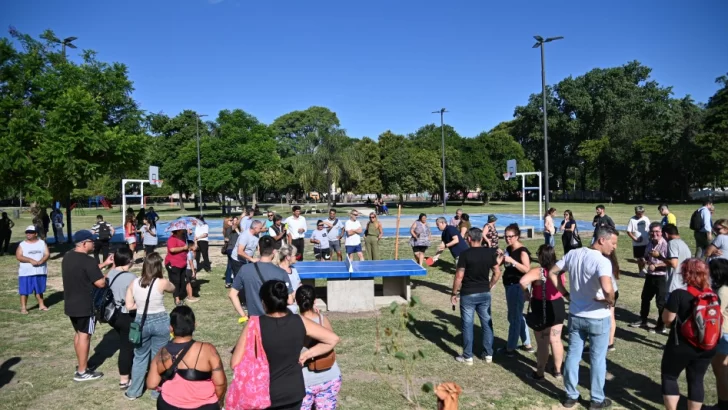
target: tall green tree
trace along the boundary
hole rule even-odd
[[[360,194],[367,194],[380,193],[384,190],[380,173],[382,169],[381,154],[379,146],[377,142],[368,137],[365,137],[355,142],[354,150],[360,153],[363,159],[359,165],[361,172],[361,177],[354,187],[353,192]]]
[[[83,51],[81,64],[68,61],[59,49],[58,39],[51,30],[45,31],[38,40],[11,28],[10,34],[21,46],[17,50],[8,38],[0,39],[0,146],[4,147],[0,157],[0,179],[22,188],[29,198],[47,207],[55,199],[65,201],[69,241],[72,233],[70,196],[74,190],[85,188],[88,182],[100,174],[121,175],[127,170],[137,170],[140,161],[139,148],[146,145],[146,137],[139,126],[140,112],[131,95],[133,88],[125,66],[117,63],[109,64],[97,60],[94,51]]]

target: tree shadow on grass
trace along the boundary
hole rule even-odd
[[[3,362],[0,366],[0,388],[11,382],[16,374],[16,372],[10,369],[21,361],[21,357],[13,357]]]
[[[120,347],[120,341],[118,333],[113,329],[109,329],[109,332],[105,333],[102,339],[94,348],[94,352],[88,361],[88,368],[95,369],[101,366],[105,361],[113,356]]]
[[[453,357],[460,354],[447,343],[454,344],[461,344],[461,338],[454,336],[448,331],[448,327],[452,325],[459,329],[460,327],[460,318],[456,316],[447,314],[441,310],[433,310],[432,312],[436,317],[435,321],[415,320],[413,325],[408,324],[407,327],[413,335],[422,340],[427,340],[435,345],[445,353]]]

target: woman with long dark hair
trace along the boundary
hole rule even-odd
[[[243,330],[232,355],[231,365],[233,369],[242,361],[246,347],[247,330],[258,321],[262,344],[266,354],[270,371],[270,392],[271,408],[278,410],[299,410],[306,395],[305,385],[301,367],[312,359],[329,353],[339,341],[339,337],[330,330],[312,321],[291,313],[287,306],[289,291],[285,281],[273,280],[264,283],[260,289],[259,293],[266,315],[252,317],[249,325]],[[301,351],[306,344],[307,337],[318,342],[305,351]]]
[[[310,410],[315,403],[316,410],[336,409],[337,405],[338,397],[337,397],[341,387],[342,379],[340,368],[335,361],[333,366],[329,369],[318,372],[309,370],[307,366],[303,366],[303,372],[306,394],[300,410]],[[303,285],[296,290],[296,301],[301,316],[318,324],[333,332],[332,326],[329,320],[319,312],[314,311],[315,299],[316,299],[315,288],[309,285]],[[305,350],[316,343],[307,338]]]
[[[420,266],[422,266],[425,258],[425,253],[430,245],[431,230],[427,224],[427,215],[423,213],[420,213],[417,220],[413,224],[410,229],[411,238],[410,239],[410,244],[413,250],[415,259]]]
[[[136,310],[140,312],[135,316],[135,323],[142,325],[141,340],[134,350],[134,359],[131,374],[131,382],[125,394],[127,399],[134,400],[143,394],[144,381],[150,360],[169,339],[169,317],[163,304],[164,292],[170,293],[175,291],[175,286],[163,277],[163,266],[161,256],[154,251],[144,259],[141,277],[133,280],[126,291],[125,306],[128,311]]]
[[[124,235],[125,241],[129,247],[133,255],[136,248],[136,241],[137,243],[136,235],[137,231],[133,213],[126,215],[126,220],[124,224]]]
[[[118,369],[120,377],[119,386],[123,391],[129,387],[130,377],[134,355],[134,346],[129,340],[129,332],[131,323],[135,320],[136,310],[128,310],[124,302],[127,294],[127,290],[132,282],[138,277],[130,271],[133,264],[133,255],[130,249],[121,246],[113,255],[113,266],[107,276],[107,280],[111,285],[110,289],[112,292],[116,305],[119,310],[115,317],[109,323],[119,335],[120,344],[118,359]]]
[[[560,229],[562,233],[562,243],[565,254],[574,249],[580,248],[581,244],[579,240],[576,245],[572,244],[572,239],[577,235],[578,235],[577,231],[576,222],[574,219],[572,211],[568,209],[564,211],[564,218],[561,224]]]
[[[719,342],[717,352],[712,361],[712,367],[716,379],[718,399],[718,410],[728,410],[728,259],[722,258],[712,259],[709,265],[713,288],[719,296],[721,303],[721,311],[723,318],[722,333],[722,337]]]
[[[144,217],[143,221],[143,225],[140,230],[142,238],[142,242],[144,249],[145,253],[145,257],[150,254],[154,252],[156,247],[158,244],[158,238],[157,233],[156,224],[154,220],[148,217]]]
[[[548,272],[555,265],[557,260],[554,248],[548,245],[541,245],[538,250],[538,257],[539,267],[530,270],[520,280],[520,285],[525,293],[525,297],[530,299],[531,316],[538,319],[539,326],[534,329],[537,345],[537,369],[531,377],[536,380],[543,379],[549,356],[549,345],[554,359],[554,378],[562,378],[561,369],[564,356],[564,350],[561,338],[563,323],[566,318],[565,304],[562,295],[548,278]],[[565,276],[561,275],[561,281],[563,281]]]
[[[688,410],[701,410],[704,397],[704,377],[715,353],[716,349],[706,351],[691,345],[681,332],[680,325],[691,318],[693,310],[693,302],[695,298],[690,290],[706,291],[710,289],[709,267],[706,263],[698,259],[689,259],[682,263],[680,267],[683,280],[688,289],[678,289],[670,293],[662,314],[663,324],[671,329],[663,353],[661,365],[662,393],[666,410],[677,410],[680,394],[678,383],[679,376],[685,369],[688,388]]]
[[[236,252],[236,246],[240,233],[240,226],[238,217],[233,217],[230,221],[230,230],[225,252],[227,256],[227,267],[225,277],[225,288],[231,288],[233,280],[237,274],[242,264],[232,258],[232,252]]]

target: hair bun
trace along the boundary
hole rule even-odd
[[[273,287],[273,291],[274,295],[282,299],[286,299],[288,296],[288,288],[285,282],[280,281],[276,281],[276,282]]]

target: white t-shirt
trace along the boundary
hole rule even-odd
[[[558,268],[567,271],[569,275],[570,293],[570,313],[578,317],[599,319],[611,316],[610,310],[605,303],[593,300],[597,298],[604,298],[599,277],[607,276],[612,278],[612,266],[610,261],[598,251],[585,247],[583,248],[575,249],[566,254],[563,259],[557,262]]]
[[[329,249],[330,246],[329,242],[328,233],[325,228],[320,230],[318,229],[314,230],[311,235],[311,239],[319,241],[319,243],[314,243],[314,249]]]
[[[307,229],[306,220],[303,216],[299,216],[297,219],[293,216],[290,216],[283,222],[289,226],[287,231],[291,236],[292,240],[304,238],[305,237],[305,233]],[[304,229],[304,232],[300,233],[297,231],[300,229]]]
[[[637,241],[633,241],[633,246],[646,246],[649,242],[649,238],[648,231],[650,223],[650,219],[645,216],[638,219],[634,215],[630,220],[626,231],[632,233],[637,239]]]
[[[329,234],[328,236],[330,241],[337,241],[340,236],[341,236],[341,232],[344,226],[344,224],[338,218],[334,220],[327,219],[323,222],[330,224],[332,228],[328,229],[328,225],[325,229],[327,229]]]
[[[45,241],[37,240],[36,242],[32,243],[25,241],[20,242],[18,246],[22,249],[22,255],[27,258],[37,261],[42,260],[47,248]],[[24,276],[47,275],[47,262],[39,266],[34,266],[30,263],[24,263],[19,263],[18,276],[22,277]]]
[[[361,244],[361,237],[358,233],[350,236],[347,234],[345,241],[345,246],[355,246]],[[344,226],[344,230],[347,232],[353,230],[361,229],[361,225],[359,221],[353,221],[350,219],[345,222]]]
[[[205,234],[209,234],[209,227],[206,223],[202,225],[197,225],[195,228],[195,232],[194,234],[197,241],[208,241],[208,237],[200,238],[198,237]]]

